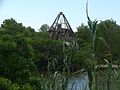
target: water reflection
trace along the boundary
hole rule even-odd
[[[72,77],[71,78],[69,81],[68,85],[68,89],[66,90],[89,90],[88,84],[89,80],[88,82],[88,77],[87,73],[85,73]]]

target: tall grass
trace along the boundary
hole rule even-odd
[[[67,90],[68,86],[68,84],[70,77],[71,73],[70,75],[71,72],[70,71],[73,58],[74,54],[76,50],[76,41],[74,41],[70,43],[63,41],[62,40],[63,52],[63,64],[64,65],[58,66],[63,68],[63,71],[56,71],[59,69],[56,69],[56,67],[58,63],[56,59],[55,60],[55,57],[53,61],[48,63],[48,69],[49,75],[48,73],[47,77],[44,77],[44,75],[40,76],[41,79],[40,79],[42,83],[39,84],[41,84],[40,86],[41,90]],[[51,69],[51,66],[53,71],[49,70]],[[72,84],[71,90],[72,90],[73,86]]]
[[[95,47],[96,33],[97,22],[99,22],[97,20],[91,21],[90,17],[89,19],[88,10],[88,2],[87,0],[86,7],[86,11],[88,22],[89,29],[91,33],[92,37],[92,62],[94,62],[92,66],[91,64],[87,69],[89,80],[89,86],[90,90],[94,90],[95,86],[95,68],[96,64],[95,55]]]
[[[92,37],[92,61],[94,62],[92,66],[88,66],[87,69],[89,81],[89,86],[90,90],[116,90],[120,90],[120,85],[119,87],[120,83],[120,78],[119,69],[118,67],[118,71],[112,68],[113,63],[111,62],[113,61],[111,56],[112,56],[111,54],[112,52],[109,54],[105,56],[109,57],[109,61],[108,59],[104,59],[108,67],[106,68],[106,72],[103,73],[105,78],[102,83],[106,82],[105,86],[100,89],[99,89],[100,85],[100,83],[98,84],[99,81],[101,81],[101,80],[97,81],[98,80],[97,73],[100,71],[96,71],[96,70],[95,66],[97,65],[96,61],[97,62],[95,58],[95,54],[96,42],[95,43],[96,39],[96,32],[97,22],[98,22],[97,20],[91,21],[90,17],[89,19],[88,10],[88,2],[87,0],[86,7],[86,11],[88,22],[89,29],[91,33]],[[108,45],[103,37],[98,38],[102,41],[105,46],[107,46],[108,49],[111,49],[109,45]],[[104,24],[103,27],[106,27]],[[103,79],[102,77],[101,79]]]

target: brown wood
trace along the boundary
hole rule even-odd
[[[72,29],[68,22],[68,21],[65,16],[62,12],[60,12],[51,26],[49,31],[51,35],[50,35],[52,39],[56,40],[69,41],[70,41],[75,38],[75,34]]]

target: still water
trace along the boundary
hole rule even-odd
[[[82,73],[84,74],[77,75],[73,77],[71,77],[69,81],[67,90],[89,90],[89,89],[88,85],[89,87],[88,82],[89,82],[87,73]]]

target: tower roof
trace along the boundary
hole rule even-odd
[[[63,40],[68,41],[75,37],[75,34],[72,29],[68,21],[63,13],[64,12],[60,12],[57,16],[55,20],[51,26],[49,31],[51,34],[51,38],[54,39],[59,39]]]

